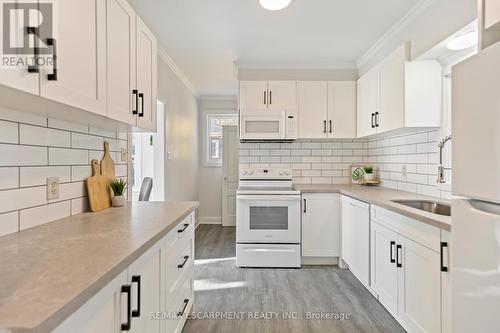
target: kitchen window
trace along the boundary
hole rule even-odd
[[[210,114],[210,113],[206,115],[205,161],[206,166],[213,166],[218,167],[222,166],[222,154],[223,150],[222,135],[222,130],[223,126],[236,126],[238,118],[236,114]]]

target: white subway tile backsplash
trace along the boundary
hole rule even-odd
[[[17,167],[0,167],[0,190],[11,189],[19,187],[19,168]]]
[[[16,111],[10,109],[0,108],[0,120],[6,120],[14,122],[30,124],[41,126],[47,126],[47,118],[38,115]]]
[[[47,147],[43,147],[25,146],[19,145],[1,144],[0,142],[0,166],[14,166],[47,165]]]
[[[305,163],[321,163],[322,158],[318,156],[305,156],[303,157],[302,158],[302,162]]]
[[[28,125],[20,124],[20,135],[19,133],[20,140],[20,144],[33,145],[39,146],[62,147],[71,147],[71,137],[70,132],[54,129],[43,127]]]
[[[89,126],[89,134],[100,136],[106,138],[117,138],[117,133],[112,131],[106,130],[101,129],[97,128],[91,126],[90,128]]]
[[[0,214],[0,236],[1,236],[17,232],[19,229],[19,211],[14,211],[16,212],[12,212],[4,214]]]
[[[89,156],[89,152],[86,150],[71,149],[53,148],[49,148],[49,163],[52,165],[85,165],[90,164]]]
[[[80,198],[71,200],[71,215],[74,215],[89,211],[89,208],[88,197],[82,197],[84,198]]]
[[[23,188],[8,190],[4,190],[0,191],[0,213],[3,213],[22,209],[35,206],[42,205],[47,203],[46,190],[46,186],[42,186],[38,187],[33,187]]]
[[[332,155],[332,151],[331,150],[321,149],[314,149],[311,151],[311,155],[314,156],[330,156]]]
[[[126,165],[116,165],[115,168],[115,173],[116,177],[127,177],[128,171],[128,165],[124,164]]]
[[[89,130],[88,126],[84,125],[77,124],[66,121],[50,118],[48,118],[48,127],[52,128],[65,130],[73,132],[87,133],[90,131]]]
[[[15,144],[18,143],[19,136],[18,135],[18,127],[19,127],[18,123],[11,122],[5,121],[0,121],[0,142],[5,143],[11,143]]]
[[[60,187],[60,194],[58,199],[50,200],[49,203],[59,202],[82,197],[87,196],[87,194],[86,183],[82,181],[83,182],[77,182],[61,184]]]
[[[23,230],[60,219],[71,215],[71,201],[65,201],[63,202],[41,206],[23,210],[20,211],[20,218],[19,222],[20,230]]]
[[[424,143],[428,142],[428,134],[426,133],[417,133],[419,134],[408,135],[406,140],[408,144],[411,144]]]
[[[20,187],[39,186],[47,184],[47,178],[52,177],[58,177],[61,184],[62,183],[71,182],[71,168],[68,166],[50,166],[44,167],[20,167]]]
[[[86,149],[92,150],[90,149],[96,150],[105,149],[102,147],[104,147],[103,143],[104,141],[102,137],[77,133],[72,133],[71,136],[71,147],[73,148]]]
[[[422,144],[417,144],[417,153],[436,153],[438,150],[438,148],[436,144],[434,143],[420,143]]]
[[[322,145],[322,143],[318,142],[303,142],[301,145],[302,149],[321,149]]]
[[[71,169],[71,181],[75,182],[76,181],[81,181],[85,180],[92,175],[92,170],[90,165],[86,165],[84,166],[72,166]]]

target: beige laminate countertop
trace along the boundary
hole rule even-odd
[[[49,332],[55,328],[101,289],[104,287],[199,206],[197,202],[133,202],[121,208],[112,208],[96,213],[85,213],[66,218],[34,228],[0,238],[0,332]]]
[[[295,185],[295,187],[303,193],[338,193],[381,207],[390,210],[408,217],[434,226],[447,231],[451,231],[451,217],[443,216],[434,214],[416,209],[392,202],[391,200],[430,200],[450,204],[449,200],[442,200],[423,195],[380,187],[368,187],[357,185]]]

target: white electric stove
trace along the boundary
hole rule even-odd
[[[300,245],[300,192],[292,186],[292,171],[288,169],[277,169],[258,168],[254,169],[240,169],[240,186],[237,192],[236,244],[236,266],[241,267],[290,267],[297,268],[301,266]]]

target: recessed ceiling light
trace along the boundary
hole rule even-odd
[[[471,31],[457,36],[453,38],[448,42],[446,46],[448,49],[456,51],[466,49],[470,47],[475,46],[478,42],[478,37],[476,32],[475,31]]]
[[[293,0],[259,0],[262,7],[263,7],[268,10],[274,11],[283,9],[288,6],[291,2]]]

